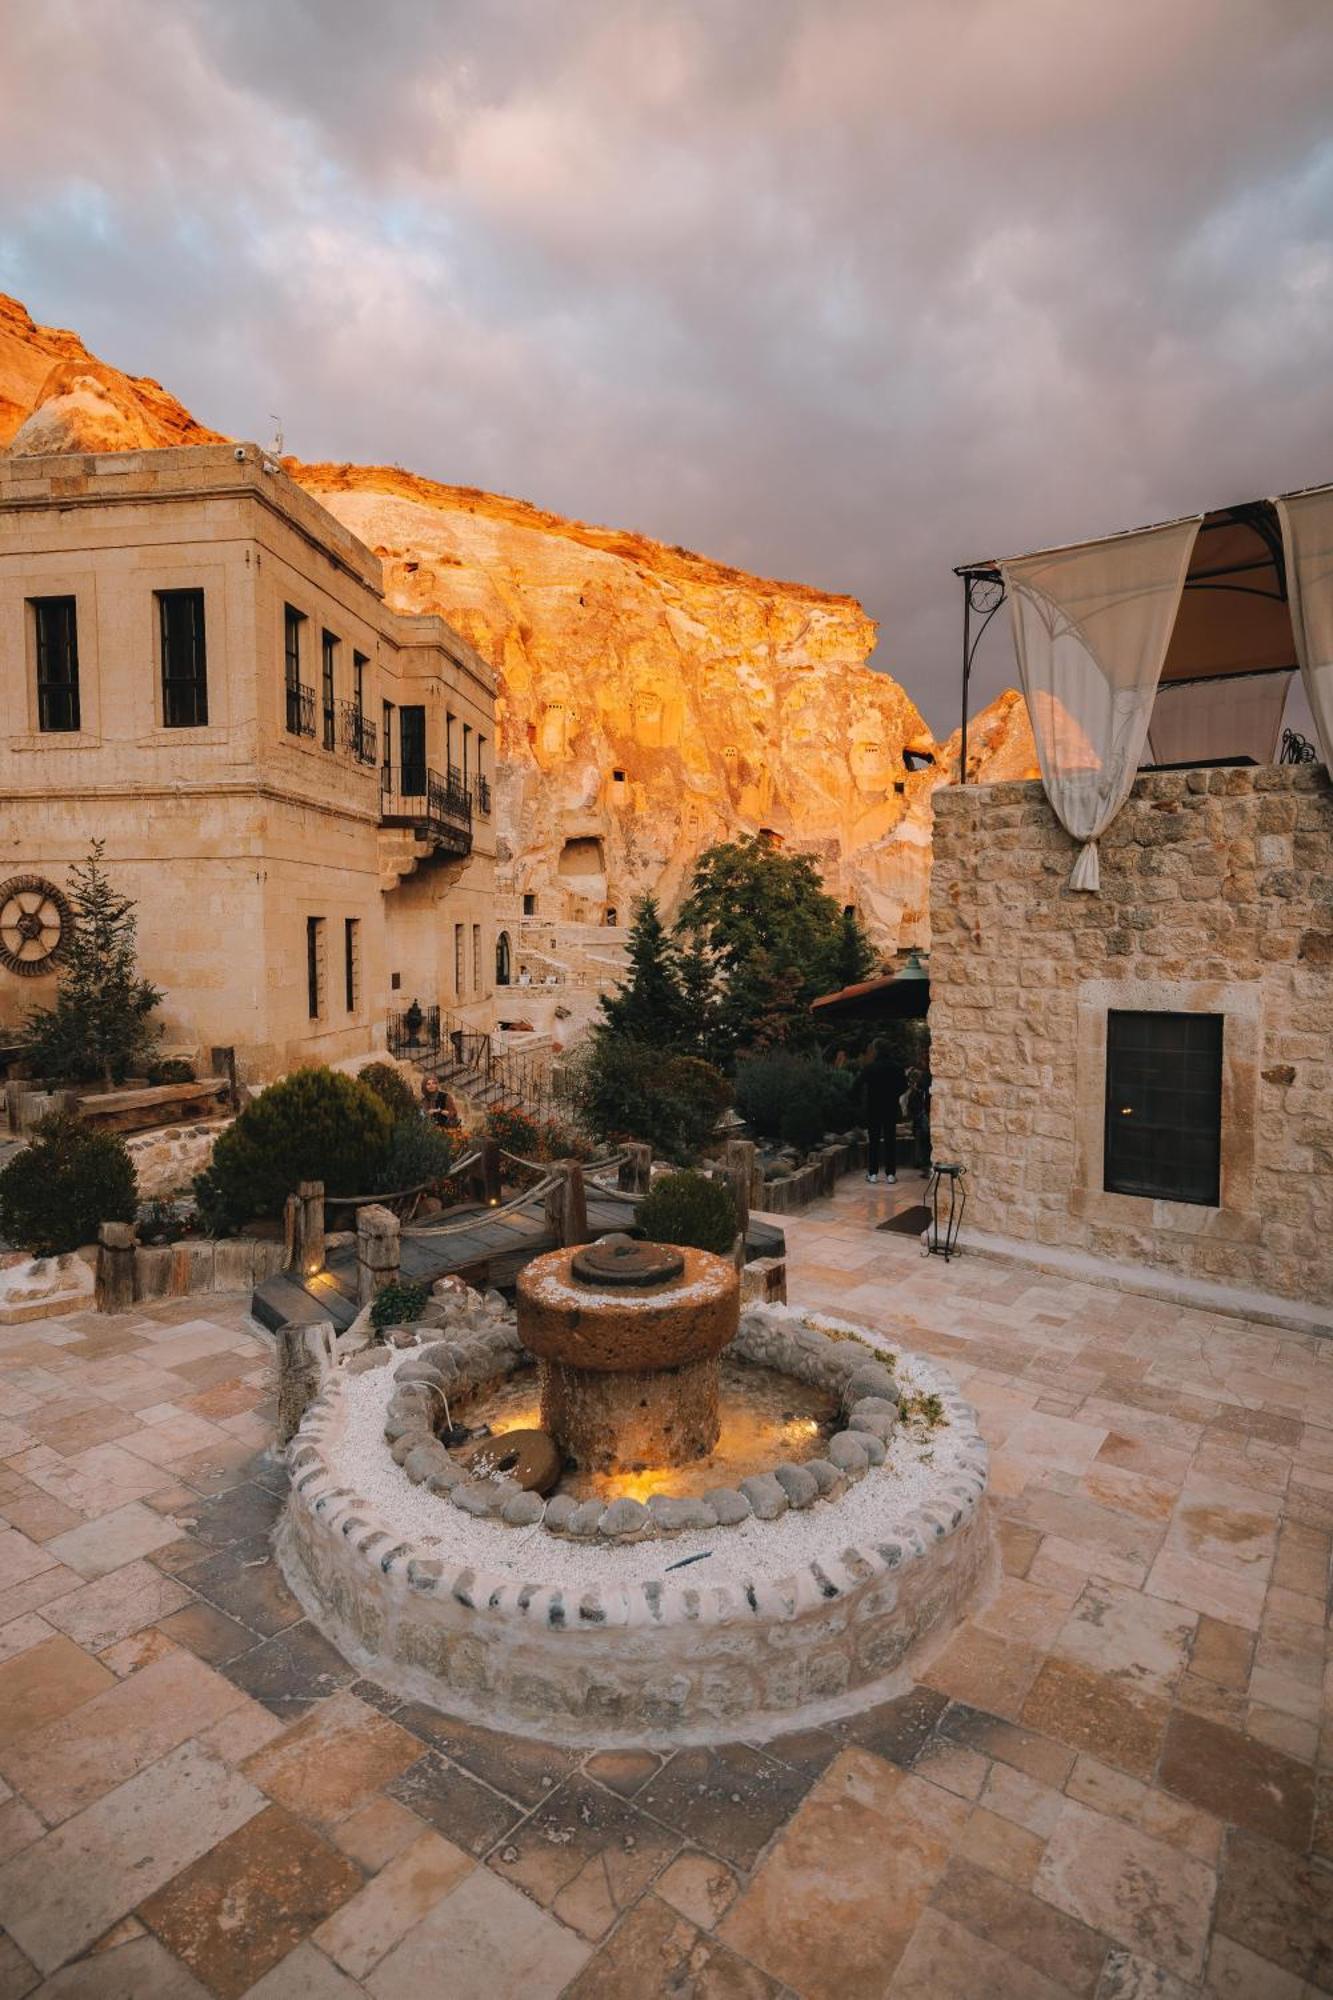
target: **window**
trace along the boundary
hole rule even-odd
[[[1108,1013],[1104,1175],[1105,1190],[1216,1207],[1219,1203],[1223,1016],[1215,1014],[1112,1010]]]
[[[511,983],[511,945],[508,933],[503,931],[498,934],[496,942],[496,985],[507,986]]]
[[[464,926],[457,922],[454,927],[454,988],[456,997],[461,998],[463,993],[464,955]]]
[[[536,914],[536,895],[532,891],[523,894],[522,912],[524,916],[532,916]]]
[[[618,926],[618,911],[617,906],[612,905],[608,905],[605,914],[605,926],[613,928]]]
[[[347,1013],[352,1014],[358,1012],[360,984],[359,919],[349,918],[344,920],[344,958],[345,1004]]]
[[[619,785],[625,783],[626,779],[626,774],[624,770],[618,768],[613,770],[612,774],[613,782]]]
[[[446,776],[452,776],[455,770],[454,753],[454,734],[456,726],[456,719],[451,712],[446,711]]]
[[[313,693],[301,683],[302,629],[305,622],[304,615],[288,603],[284,608],[284,663],[287,731],[292,734],[314,736]]]
[[[399,788],[403,794],[411,796],[425,795],[427,788],[426,733],[426,711],[424,705],[404,705],[399,708],[399,722],[401,769]]]
[[[311,1020],[318,1020],[323,1015],[324,981],[324,919],[320,917],[308,917],[306,921],[306,942],[308,1013]]]
[[[462,772],[464,786],[466,789],[469,779],[471,726],[464,723],[463,727]]]
[[[481,958],[481,926],[475,923],[472,928],[472,985],[474,994],[480,994],[482,985]]]
[[[39,730],[44,733],[76,733],[81,727],[80,712],[76,602],[73,595],[30,599],[34,618]]]
[[[208,721],[206,666],[204,592],[198,588],[158,592],[163,727],[204,727]]]
[[[387,774],[391,772],[393,751],[392,746],[392,737],[395,705],[385,699],[382,704],[382,730],[381,761],[383,773]]]
[[[323,746],[326,750],[334,750],[336,742],[336,719],[335,686],[337,649],[339,642],[335,635],[326,630],[322,634],[322,700]]]

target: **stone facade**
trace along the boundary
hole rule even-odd
[[[0,463],[0,672],[7,726],[0,740],[0,883],[34,875],[61,886],[94,837],[103,837],[112,881],[138,903],[142,968],[163,990],[167,1042],[200,1051],[235,1045],[244,1078],[263,1081],[304,1060],[345,1061],[382,1044],[385,1011],[440,1002],[480,1027],[491,1026],[495,959],[493,822],[488,802],[495,747],[494,674],[439,617],[399,615],[384,604],[380,560],[252,444],[33,457],[16,446]],[[158,606],[162,591],[203,593],[207,720],[167,726]],[[78,642],[78,727],[45,727],[38,695],[35,599],[74,599]],[[470,847],[422,820],[409,794],[404,724],[410,714],[421,765],[457,776],[473,800]],[[0,971],[0,1035],[53,992],[54,980]],[[302,697],[288,700],[292,660]]]
[[[1101,894],[1074,893],[1067,885],[1076,846],[1059,825],[1039,783],[1016,783],[936,793],[932,901],[931,1007],[934,1153],[968,1168],[969,1230],[1325,1307],[1333,1296],[1333,799],[1325,771],[1309,765],[1144,773],[1101,842]],[[1223,1018],[1220,1203],[1212,1207],[1105,1191],[1104,1145],[1107,1009],[1219,1013]]]

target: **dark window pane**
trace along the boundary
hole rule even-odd
[[[39,730],[44,733],[70,733],[81,729],[79,686],[76,599],[72,596],[32,599],[36,639],[36,666]]]
[[[1104,1167],[1104,1187],[1110,1191],[1217,1206],[1220,1196],[1222,1015],[1111,1010],[1108,1015]]]
[[[333,750],[336,742],[335,683],[337,638],[331,632],[324,631],[322,637],[322,693],[323,747],[327,750]]]
[[[203,727],[208,721],[204,604],[203,590],[191,589],[158,593],[164,727]]]

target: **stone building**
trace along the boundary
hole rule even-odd
[[[1333,1332],[1333,795],[1327,769],[1333,705],[1333,491],[1326,490],[963,573],[967,590],[985,579],[984,616],[1008,593],[1043,781],[941,789],[934,797],[931,987],[933,1155],[966,1168],[965,1245],[1163,1294]],[[1300,671],[1318,743],[1286,735],[1285,761],[1275,761],[1288,682]],[[1213,603],[1191,601],[1196,576]]]
[[[101,837],[113,882],[138,902],[141,965],[164,993],[165,1042],[202,1053],[233,1045],[244,1076],[266,1080],[303,1060],[346,1061],[383,1044],[386,1013],[438,1003],[475,1027],[491,1026],[496,955],[491,797],[495,738],[494,673],[440,617],[404,615],[386,608],[379,559],[253,444],[98,454],[0,457],[0,677],[7,725],[0,741],[0,1038],[55,987],[67,870]]]

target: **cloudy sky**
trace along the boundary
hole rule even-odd
[[[958,560],[1088,535],[1333,476],[1333,4],[1321,0],[375,0],[0,0],[0,286],[125,368],[158,376],[207,422],[268,441],[279,413],[288,448],[310,458],[393,461],[688,545],[752,569],[855,593],[882,622],[879,654],[942,731],[955,719]],[[983,665],[983,694],[1012,678],[1004,643]]]

